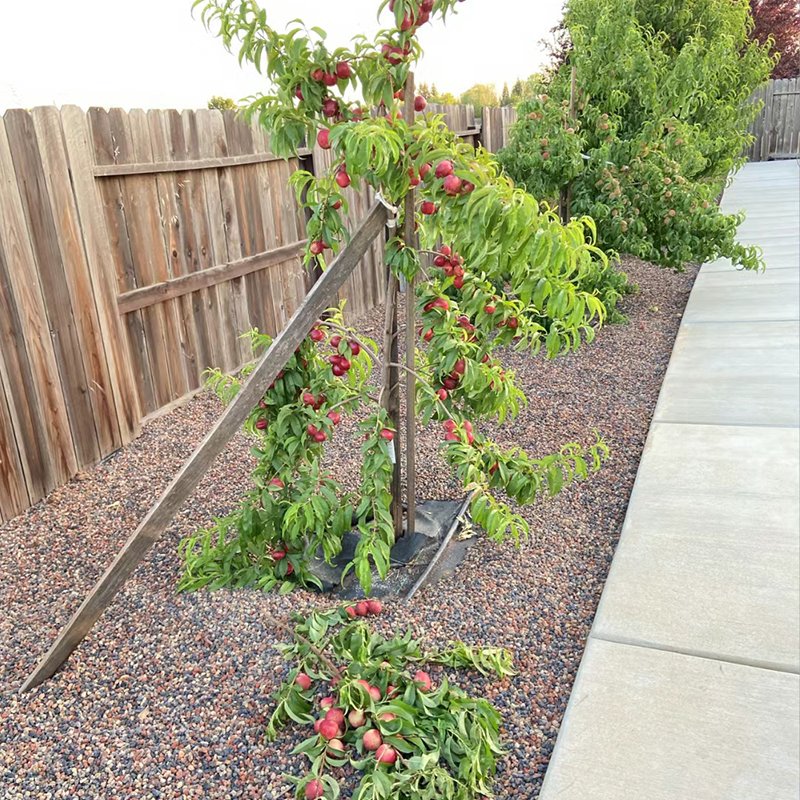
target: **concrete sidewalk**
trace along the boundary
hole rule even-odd
[[[750,164],[741,170],[723,197],[724,211],[748,211],[738,239],[763,248],[768,272],[758,275],[737,271],[724,261],[703,265],[687,305],[638,472],[620,540],[540,796],[541,800],[792,800],[800,798],[800,324],[800,169],[795,161]]]

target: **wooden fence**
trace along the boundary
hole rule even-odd
[[[762,161],[800,157],[800,78],[771,80],[756,91],[750,102],[763,101],[763,107],[751,125],[749,131],[755,138],[747,153],[748,161]]]
[[[9,110],[0,121],[0,521],[10,518],[137,435],[142,418],[201,387],[203,370],[212,365],[231,371],[253,357],[241,334],[254,327],[274,335],[284,327],[312,284],[299,259],[305,242],[305,221],[287,181],[301,163],[275,158],[264,132],[220,111],[126,111],[67,107]],[[363,313],[381,301],[383,290],[382,242],[377,244],[359,266],[345,293],[351,313]],[[354,225],[369,207],[370,193],[350,191],[350,222]],[[309,151],[303,154],[304,168],[314,169]],[[328,155],[317,151],[319,169]]]
[[[482,109],[481,140],[484,147],[489,151],[495,153],[508,143],[510,127],[517,121],[517,109],[510,107],[486,107]]]

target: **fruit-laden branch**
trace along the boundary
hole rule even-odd
[[[285,328],[272,344],[250,376],[248,381],[143,520],[61,633],[48,652],[25,681],[21,690],[26,691],[52,676],[91,628],[152,545],[156,542],[216,458],[245,421],[320,315],[324,312],[384,226],[387,216],[386,207],[376,202],[351,239],[350,244],[330,266],[306,297]]]

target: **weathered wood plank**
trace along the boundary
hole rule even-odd
[[[93,169],[94,175],[98,177],[117,177],[123,175],[164,173],[165,172],[210,170],[243,165],[265,163],[283,158],[270,153],[260,152],[224,157],[207,157],[187,159],[179,164],[173,161],[166,161],[149,163],[117,164],[96,165]],[[311,151],[301,149],[298,154],[305,155]],[[245,124],[240,120],[237,124]]]
[[[134,383],[130,356],[116,306],[118,287],[113,271],[111,247],[105,227],[101,199],[91,173],[92,158],[87,117],[81,109],[68,105],[61,108],[61,119],[74,194],[90,277],[104,354],[107,365],[112,397],[111,402],[116,414],[121,445],[130,441],[139,433],[139,421],[142,416],[138,393]]]
[[[238,260],[244,257],[245,253],[240,232],[234,184],[235,168],[221,168],[218,176],[222,206],[225,222],[225,229],[229,259]],[[250,320],[247,298],[247,288],[244,277],[231,280],[230,285],[233,298],[234,320],[238,356],[237,363],[246,363],[251,357],[250,344],[241,336],[253,327]],[[228,155],[229,146],[224,119],[222,112],[215,110],[211,116],[215,145],[218,151]]]
[[[218,284],[283,263],[301,253],[305,245],[305,241],[298,241],[285,246],[233,262],[222,264],[197,272],[175,278],[125,293],[119,296],[117,300],[120,313],[126,314],[137,309],[143,308]]]
[[[34,108],[32,114],[45,177],[52,215],[65,272],[70,304],[88,388],[88,394],[101,458],[121,446],[121,440],[110,379],[87,259],[74,196],[60,113],[55,106]]]
[[[147,179],[152,185],[160,212],[159,226],[164,241],[166,258],[165,273],[147,283],[148,285],[190,273],[191,254],[184,235],[185,227],[180,199],[180,176],[173,173],[161,173]],[[199,367],[201,346],[191,297],[181,296],[175,300],[167,301],[165,307],[173,311],[180,337],[180,362],[173,367],[181,371],[184,381],[178,397],[199,387]],[[141,115],[147,119],[149,155],[153,160],[168,158],[172,147],[167,116],[168,112],[151,109]]]
[[[226,371],[232,371],[238,364],[238,351],[234,318],[233,297],[229,281],[225,281],[215,286],[217,309],[217,323],[219,334],[219,362],[215,365]],[[222,265],[230,262],[225,233],[225,223],[217,170],[202,171],[205,189],[209,227],[209,237],[212,259],[215,265]],[[202,109],[195,112],[198,140],[198,147],[201,157],[214,157],[217,144],[214,134],[212,113],[220,114],[207,109]]]
[[[0,341],[0,522],[8,520],[25,510],[30,505],[30,499],[26,488],[25,475],[22,464],[6,389],[8,381],[3,355],[3,348]]]
[[[345,249],[314,286],[287,326],[274,341],[253,372],[242,389],[139,525],[46,654],[22,685],[21,691],[26,691],[52,676],[91,628],[141,560],[188,498],[212,463],[235,434],[276,376],[308,333],[310,328],[328,306],[342,284],[358,263],[376,236],[382,233],[386,218],[386,208],[376,203]]]
[[[77,470],[77,462],[70,426],[70,421],[63,392],[40,278],[30,237],[8,135],[7,118],[0,134],[0,226],[6,238],[6,253],[11,292],[15,297],[20,320],[20,325],[32,372],[32,380],[40,418],[40,427],[51,471],[47,478],[48,490],[67,481]]]
[[[6,111],[5,123],[19,190],[37,267],[46,314],[46,323],[50,330],[60,383],[60,391],[63,396],[69,421],[69,430],[64,432],[71,440],[79,468],[95,463],[99,457],[99,448],[87,378],[85,373],[80,344],[71,307],[65,269],[49,199],[45,177],[32,117],[27,111],[20,109]]]
[[[132,253],[121,180],[111,179],[94,184],[100,196],[104,219],[104,226],[109,244],[116,281],[113,295],[112,308],[118,292],[136,288],[138,284]],[[126,348],[130,356],[132,378],[136,389],[136,399],[140,412],[137,416],[137,424],[143,414],[150,413],[159,407],[148,350],[144,313],[138,312],[126,316],[123,322]],[[92,160],[102,163],[113,163],[117,149],[112,136],[109,117],[106,109],[94,107],[89,109],[87,117]]]

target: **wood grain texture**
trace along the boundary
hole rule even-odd
[[[42,461],[44,490],[48,491],[56,486],[66,482],[77,470],[77,462],[71,435],[69,418],[62,389],[39,277],[21,198],[5,124],[0,126],[0,228],[3,232],[7,286],[14,298],[18,323],[18,331],[31,373],[22,380],[29,380],[28,401],[35,404],[34,416]]]
[[[151,174],[180,171],[210,170],[241,165],[264,163],[283,159],[269,152],[261,152],[227,157],[213,157],[191,158],[179,164],[172,161],[149,163],[97,165],[93,169],[94,175],[98,177],[118,176],[136,174]],[[305,155],[311,151],[301,149],[298,154]]]
[[[60,114],[55,106],[35,108],[32,113],[38,147],[42,162],[52,216],[63,265],[72,317],[74,321],[100,457],[108,455],[121,445],[121,440],[101,329],[94,299],[94,294],[71,179]]]
[[[314,286],[290,321],[262,358],[242,389],[143,520],[60,634],[51,648],[21,686],[21,691],[26,691],[52,676],[91,628],[144,556],[188,498],[212,463],[239,429],[266,389],[286,363],[320,315],[328,306],[349,274],[353,271],[376,236],[383,233],[387,210],[382,205],[375,204],[345,249]]]
[[[123,327],[116,308],[117,282],[113,270],[113,257],[103,214],[102,201],[91,172],[92,157],[89,129],[86,114],[75,106],[68,105],[61,108],[61,121],[77,212],[79,217],[87,266],[91,277],[92,289],[108,372],[121,443],[126,444],[139,434],[139,421],[143,414],[134,382],[132,366]]]
[[[119,295],[117,300],[120,313],[128,313],[136,309],[143,308],[183,295],[201,290],[276,265],[282,264],[301,253],[305,247],[306,241],[298,241],[285,246],[264,252],[235,262],[220,264],[201,271],[186,275]]]
[[[45,324],[49,329],[58,370],[58,376],[70,426],[65,433],[71,440],[79,469],[97,462],[100,454],[88,384],[78,335],[71,305],[64,261],[50,203],[45,175],[32,117],[26,110],[17,109],[6,112],[5,123],[20,195],[35,258],[46,314]]]

